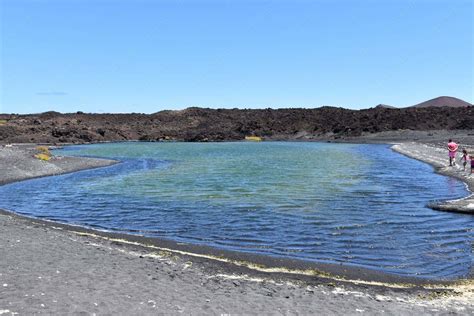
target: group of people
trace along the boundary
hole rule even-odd
[[[458,148],[458,144],[456,143],[451,139],[449,139],[448,143],[449,165],[453,167],[456,163],[456,156]],[[463,164],[463,170],[466,170],[466,166],[469,159],[470,162],[471,170],[471,174],[473,173],[474,169],[474,154],[469,155],[465,147],[462,151],[462,156],[460,160]]]

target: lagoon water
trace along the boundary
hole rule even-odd
[[[354,265],[401,275],[443,279],[451,279],[466,276],[471,269],[473,257],[474,221],[473,216],[433,211],[425,205],[434,200],[460,198],[468,193],[464,184],[456,180],[435,174],[431,166],[395,153],[386,145],[375,145],[275,142],[252,143],[239,142],[235,143],[117,143],[67,147],[55,154],[117,158],[123,162],[110,167],[14,183],[0,187],[0,208],[9,209],[22,214],[90,227],[163,238],[233,250],[321,262]]]

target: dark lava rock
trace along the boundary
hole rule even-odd
[[[402,130],[445,130],[472,129],[474,125],[474,107],[451,107],[417,107],[396,109],[381,107],[362,110],[354,110],[332,107],[323,107],[315,109],[257,109],[253,110],[192,108],[180,111],[163,111],[148,115],[144,114],[85,114],[81,112],[66,114],[55,112],[48,112],[40,114],[21,115],[13,114],[1,114],[3,122],[0,126],[0,142],[18,142],[81,143],[105,141],[122,141],[126,140],[159,141],[175,140],[204,142],[209,141],[243,140],[246,136],[253,135],[278,140],[303,139],[343,139],[347,137],[356,137],[363,134]]]

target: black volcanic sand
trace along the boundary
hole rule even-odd
[[[313,314],[318,312],[328,314],[386,313],[399,315],[426,314],[468,314],[474,312],[474,284],[472,279],[444,282],[433,282],[412,278],[404,278],[363,269],[336,265],[324,265],[292,260],[273,259],[268,257],[228,252],[163,240],[102,232],[29,218],[2,211],[0,215],[0,313],[4,315],[41,313],[46,314],[176,314]],[[0,148],[0,164],[4,171],[19,160],[25,172],[17,171],[6,178],[0,173],[1,183],[33,177],[59,173],[55,168],[35,167],[38,161],[31,156],[33,149],[14,146],[10,148]],[[76,163],[78,169],[108,165],[114,162],[78,158],[70,161],[63,172],[72,172]],[[30,169],[38,171],[27,175]]]

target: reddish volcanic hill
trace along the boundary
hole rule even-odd
[[[453,108],[468,107],[472,106],[472,104],[457,98],[445,96],[441,96],[436,98],[411,106],[412,107],[418,108],[435,107],[449,107]]]

